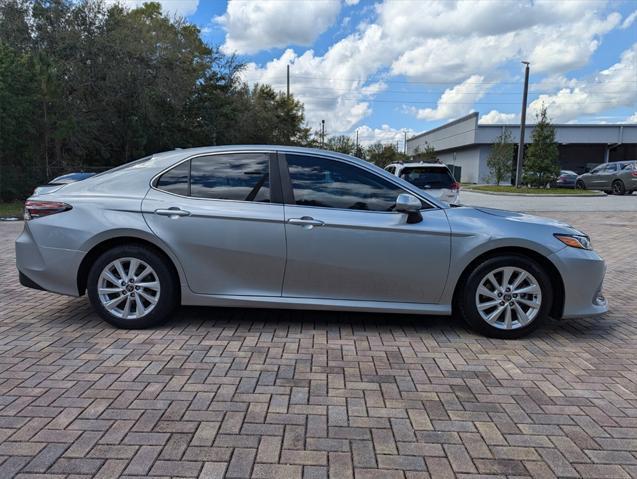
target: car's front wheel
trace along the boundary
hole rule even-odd
[[[485,335],[498,338],[511,339],[523,336],[536,329],[547,318],[552,302],[552,291],[550,279],[542,267],[535,261],[525,256],[517,255],[507,255],[491,258],[482,263],[468,276],[461,294],[459,305],[462,315],[469,325]]]
[[[140,329],[155,326],[167,320],[177,304],[177,282],[165,260],[152,250],[136,245],[116,247],[103,253],[94,263],[89,273],[87,289],[89,298],[93,306],[103,319],[115,326],[128,329]]]
[[[585,184],[582,180],[578,180],[577,182],[576,180],[576,189],[586,190],[586,186]]]

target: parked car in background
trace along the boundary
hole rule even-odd
[[[580,189],[592,189],[605,191],[605,192],[619,195],[630,194],[637,189],[637,161],[622,161],[605,163],[597,166],[592,170],[579,176],[576,181],[576,187]]]
[[[438,163],[429,163],[420,162],[416,163],[394,163],[385,167],[386,171],[405,180],[421,189],[425,190],[429,194],[450,204],[456,204],[458,200],[460,185],[455,179],[446,165]]]
[[[339,153],[303,148],[255,145],[188,149],[161,153],[26,200],[24,230],[16,241],[16,261],[22,285],[76,297],[87,293],[96,311],[108,322],[122,328],[150,328],[168,319],[177,305],[257,307],[449,315],[455,310],[474,328],[494,337],[515,338],[534,330],[543,319],[594,316],[608,311],[602,290],[605,265],[585,234],[561,222],[518,213],[485,208],[451,207],[408,182],[365,161]]]
[[[67,174],[56,177],[46,184],[36,187],[33,194],[36,195],[54,191],[64,185],[83,180],[92,176],[96,173],[78,172],[73,172]]]
[[[578,175],[576,172],[569,170],[561,170],[559,175],[557,179],[553,182],[551,186],[561,188],[575,188]]]

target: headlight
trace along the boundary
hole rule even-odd
[[[591,241],[589,237],[585,235],[572,235],[558,234],[554,234],[555,238],[556,238],[566,245],[575,248],[579,249],[592,250],[592,245]]]

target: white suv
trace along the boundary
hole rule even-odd
[[[435,197],[451,204],[457,203],[460,187],[460,183],[456,181],[446,165],[438,163],[433,163],[416,162],[412,163],[394,163],[385,167],[385,170],[411,183]]]

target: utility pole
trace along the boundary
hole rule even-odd
[[[526,119],[527,100],[528,94],[529,72],[530,70],[528,61],[522,61],[521,63],[525,64],[525,78],[523,94],[523,99],[521,111],[520,123],[519,144],[518,149],[516,171],[515,184],[516,188],[520,186],[522,171],[522,164],[524,156],[524,142]]]
[[[406,129],[405,131],[404,129],[404,141],[403,150],[403,154],[406,155],[407,133]]]
[[[325,120],[321,120],[321,147],[324,148],[325,134]]]
[[[290,94],[290,66],[288,63],[287,68],[287,97],[289,100]]]
[[[357,154],[358,151],[359,141],[359,133],[357,128],[356,130],[356,146],[355,150]]]

